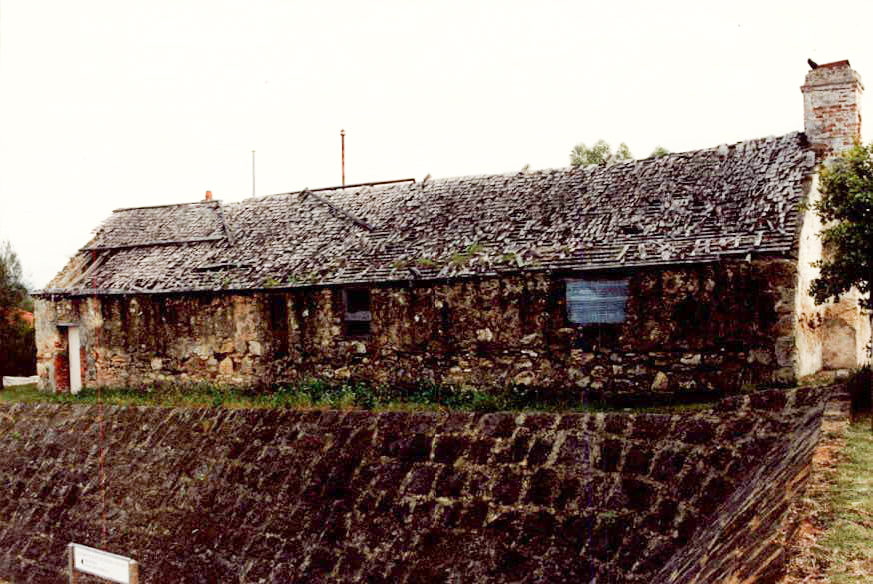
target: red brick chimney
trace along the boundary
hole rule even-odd
[[[211,201],[212,199],[212,191],[206,191],[205,197],[205,201]]]
[[[815,67],[807,74],[805,83],[801,88],[804,95],[804,120],[806,137],[823,158],[839,154],[860,140],[861,116],[860,110],[861,96],[864,89],[859,74],[852,69],[848,60],[821,65],[809,64]]]

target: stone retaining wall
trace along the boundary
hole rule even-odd
[[[806,444],[813,442],[824,390],[767,391],[724,400],[711,410],[673,414],[442,413],[233,410],[105,407],[106,477],[105,516],[99,477],[99,407],[15,404],[0,407],[0,575],[19,583],[63,583],[64,549],[70,540],[127,555],[141,561],[144,582],[278,582],[591,582],[651,582],[676,553],[708,532],[721,506],[740,497],[767,498],[768,489],[805,466]],[[794,454],[784,463],[786,449]]]
[[[792,523],[789,511],[806,488],[816,447],[820,444],[824,403],[818,402],[797,420],[776,449],[743,482],[720,509],[716,517],[689,542],[659,573],[653,581],[668,584],[684,584],[718,582],[777,582],[783,574],[789,549],[787,542],[793,535],[796,525]]]

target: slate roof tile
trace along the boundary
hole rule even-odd
[[[795,253],[805,184],[814,170],[815,158],[802,133],[749,141],[732,145],[602,166],[556,169],[525,173],[465,177],[259,197],[228,204],[208,202],[118,210],[99,228],[94,238],[49,285],[43,293],[154,292],[289,287],[451,277],[534,269],[584,270],[709,261],[752,254],[775,254],[791,257]]]

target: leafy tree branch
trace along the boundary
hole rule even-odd
[[[625,160],[630,160],[634,158],[628,146],[624,143],[620,143],[614,152],[609,144],[605,141],[601,139],[596,142],[590,147],[583,143],[580,143],[573,147],[570,153],[570,166],[603,165],[610,164]],[[667,149],[658,145],[650,155],[650,157],[656,157],[663,156],[670,153]]]
[[[867,146],[857,145],[824,167],[821,173],[820,188],[821,198],[812,206],[825,225],[821,235],[825,251],[824,258],[816,264],[821,270],[821,276],[812,282],[810,292],[819,304],[832,299],[836,300],[854,287],[867,296],[860,301],[867,309],[873,309],[870,293],[873,282],[873,144]]]

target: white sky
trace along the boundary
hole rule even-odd
[[[200,200],[208,189],[220,200],[233,201],[252,195],[251,150],[257,150],[257,195],[340,184],[340,128],[346,129],[347,182],[483,174],[566,166],[570,149],[578,142],[626,142],[635,155],[644,157],[658,144],[678,152],[803,129],[801,91],[808,56],[821,63],[848,58],[859,73],[873,80],[873,48],[866,33],[873,18],[873,1],[719,1],[437,1],[99,0],[0,0],[0,240],[10,240],[21,257],[30,285],[41,288],[89,238],[92,230],[116,208]]]

